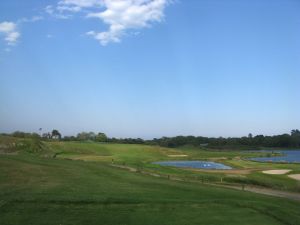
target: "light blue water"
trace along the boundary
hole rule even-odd
[[[274,151],[270,150],[263,150],[261,151],[253,151],[256,152],[271,152],[283,154],[282,156],[263,157],[251,158],[250,159],[252,160],[264,162],[278,162],[295,163],[300,163],[300,150],[278,150]]]
[[[219,163],[204,161],[163,161],[159,162],[154,162],[154,164],[157,164],[165,166],[171,166],[189,168],[208,169],[224,169],[224,170],[228,169],[232,169],[232,168],[223,164]]]

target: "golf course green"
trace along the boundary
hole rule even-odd
[[[300,201],[289,199],[253,193],[247,191],[233,189],[230,187],[241,187],[249,185],[275,190],[286,191],[296,194],[300,193],[299,181],[291,178],[286,174],[276,175],[261,173],[268,169],[290,169],[289,175],[300,173],[299,164],[289,164],[259,163],[245,159],[261,153],[256,153],[233,151],[214,151],[189,147],[175,149],[144,145],[118,144],[87,142],[66,142],[52,141],[44,142],[1,136],[0,141],[1,146],[0,161],[0,225],[17,224],[58,224],[65,225],[84,224],[127,225],[132,224],[155,225],[229,224],[257,225],[290,224],[295,225],[300,224]],[[232,167],[232,171],[184,169],[157,165],[152,162],[175,159],[180,160],[208,160],[223,163]]]

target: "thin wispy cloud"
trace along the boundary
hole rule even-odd
[[[18,23],[31,23],[39,21],[45,19],[41,16],[33,16],[30,18],[26,18],[26,17],[19,20]]]
[[[19,31],[17,31],[17,24],[13,22],[5,21],[0,23],[0,35],[1,33],[4,37],[4,39],[8,45],[15,45],[17,42],[20,36],[21,35]]]
[[[47,33],[46,38],[50,39],[54,37],[52,34],[48,34]]]
[[[103,0],[62,0],[58,2],[57,9],[58,10],[62,12],[63,11],[79,12],[80,11],[84,8],[90,8],[103,6],[105,1]]]
[[[147,27],[150,27],[153,22],[161,22],[164,17],[164,10],[168,2],[167,0],[155,0],[151,1],[147,0],[119,0],[115,1],[111,0],[105,0],[104,3],[105,10],[100,12],[94,13],[90,13],[86,16],[89,18],[97,18],[99,19],[109,26],[108,30],[103,32],[99,32],[91,31],[87,33],[89,35],[93,37],[97,40],[103,45],[106,45],[111,42],[120,42],[122,37],[126,34],[128,30],[135,30]]]
[[[71,19],[76,14],[80,13],[82,19],[97,19],[103,24],[107,25],[107,30],[99,30],[96,28],[91,30],[87,30],[86,35],[91,37],[98,41],[102,45],[104,46],[110,43],[118,43],[128,34],[134,34],[139,33],[141,29],[150,27],[155,23],[162,22],[165,16],[164,11],[167,5],[171,3],[171,0],[61,0],[56,3],[57,4],[44,6],[43,15],[21,18],[15,22],[7,21],[0,23],[0,36],[1,34],[8,45],[15,45],[19,39],[21,35],[20,31],[17,29],[24,23],[31,23],[47,19],[46,14],[57,19]]]
[[[57,19],[69,19],[73,16],[69,14],[67,14],[61,13],[63,12],[57,9],[59,8],[52,6],[54,5],[47,5],[44,9],[46,13],[52,17],[56,18]]]
[[[13,46],[17,44],[18,41],[21,36],[21,34],[18,28],[20,26],[24,23],[33,23],[45,19],[41,16],[33,16],[29,18],[25,17],[20,19],[16,22],[9,21],[5,21],[0,23],[0,36],[1,36],[5,37],[3,38],[7,45]],[[9,48],[5,48],[6,53],[12,50]]]
[[[60,0],[56,6],[49,5],[44,10],[49,14],[57,18],[60,17],[64,18],[65,13],[75,13],[84,12],[86,18],[93,18],[98,19],[103,23],[107,25],[108,29],[104,31],[99,31],[96,29],[86,32],[87,35],[92,37],[98,41],[104,46],[110,43],[114,43],[121,42],[122,38],[130,31],[136,31],[143,28],[151,27],[152,24],[163,21],[164,17],[164,8],[172,1],[168,0]]]

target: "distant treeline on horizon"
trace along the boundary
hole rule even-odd
[[[296,148],[300,147],[300,131],[297,129],[293,129],[290,134],[285,134],[269,136],[259,135],[253,136],[251,133],[247,136],[236,138],[226,138],[220,137],[216,138],[197,136],[183,136],[169,137],[155,138],[151,140],[146,140],[139,138],[111,138],[107,137],[105,133],[83,132],[79,133],[75,136],[62,136],[58,130],[54,130],[50,132],[40,135],[36,133],[29,133],[18,131],[14,132],[10,134],[2,133],[2,135],[15,137],[22,138],[36,138],[48,141],[53,139],[63,141],[86,141],[103,142],[112,143],[133,144],[137,144],[158,145],[164,147],[170,147],[172,148],[189,145],[190,146],[207,148],[226,149],[253,149],[261,147],[269,147],[292,148]]]

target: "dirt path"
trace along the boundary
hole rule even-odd
[[[135,168],[123,165],[111,164],[111,166],[123,169],[129,170],[131,172],[135,172],[139,171]]]
[[[300,193],[296,193],[284,191],[276,190],[268,188],[257,187],[248,185],[236,185],[226,184],[209,183],[205,182],[202,184],[209,185],[219,187],[228,188],[243,191],[247,191],[260,194],[284,198],[293,200],[300,201]],[[150,175],[150,176],[166,178],[170,180],[179,181],[185,181],[197,183],[201,183],[199,181],[187,180],[177,177],[167,175],[163,175],[151,172],[139,170],[135,168],[129,166],[121,165],[111,164],[111,166],[122,169],[125,169],[131,172],[138,172],[142,174]]]
[[[300,194],[296,193],[282,191],[270,189],[263,188],[251,187],[246,187],[245,190],[248,191],[263,194],[273,196],[279,197],[286,198],[294,200],[300,201]]]
[[[186,168],[182,168],[185,170],[198,172],[211,173],[216,173],[227,174],[240,175],[244,175],[249,174],[254,171],[259,171],[262,169],[238,169],[222,170],[217,169],[211,170],[200,169]]]
[[[291,192],[283,191],[267,188],[258,187],[252,186],[245,186],[239,185],[241,186],[231,185],[225,185],[217,184],[213,184],[211,185],[222,187],[239,190],[262,194],[272,196],[285,198],[295,200],[300,201],[300,194]]]

